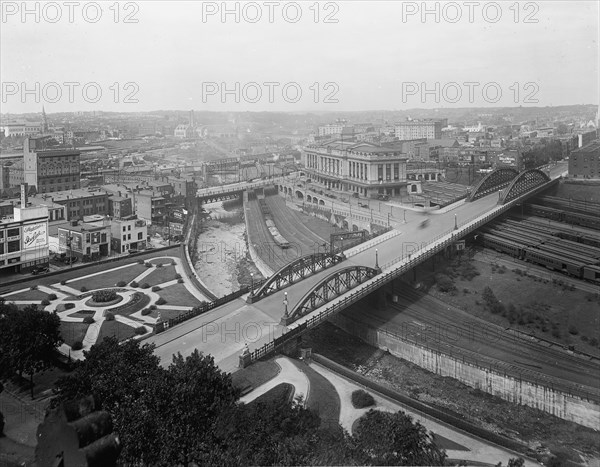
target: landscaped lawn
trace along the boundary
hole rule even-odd
[[[135,335],[135,329],[127,325],[122,323],[115,320],[111,321],[107,321],[105,320],[102,324],[97,341],[99,344],[106,337],[116,337],[119,341],[123,341]]]
[[[159,258],[158,259],[154,259],[147,261],[153,264],[163,264],[164,266],[169,265],[173,262],[173,259]]]
[[[148,296],[141,291],[140,292],[140,299],[133,304],[133,300],[124,305],[116,306],[108,310],[113,313],[122,315],[127,316],[141,310],[147,306],[150,300]]]
[[[68,316],[75,317],[79,317],[84,318],[88,316],[94,316],[95,312],[94,310],[81,310],[74,313],[68,315]]]
[[[270,406],[288,403],[292,394],[294,393],[294,385],[287,383],[281,383],[255,399],[248,404],[264,404]]]
[[[164,266],[160,268],[156,268],[140,282],[147,283],[152,286],[164,283],[175,279],[176,272],[174,266]]]
[[[329,426],[333,427],[339,425],[340,410],[341,402],[338,394],[334,386],[324,377],[304,363],[292,359],[291,361],[300,371],[304,372],[309,380],[310,387],[309,396],[307,402],[307,408],[316,411],[321,419],[322,426]]]
[[[72,346],[75,342],[80,341],[82,342],[86,334],[87,330],[90,325],[82,322],[65,322],[61,321],[60,326],[60,330],[61,336],[65,344]]]
[[[40,301],[48,298],[48,294],[45,293],[39,290],[35,289],[36,290],[28,290],[15,294],[10,295],[4,297],[7,302],[17,301],[34,300],[38,300]]]
[[[162,289],[157,293],[166,300],[168,305],[181,306],[188,306],[192,308],[198,305],[200,305],[200,301],[193,296],[185,287],[183,284],[178,283]]]
[[[248,387],[256,388],[269,381],[278,375],[281,369],[277,363],[272,359],[264,361],[258,361],[248,367],[237,370],[232,375],[232,381],[233,385],[241,390],[243,390]]]
[[[74,281],[69,281],[66,285],[75,289],[80,290],[81,287],[85,287],[89,290],[111,287],[115,287],[118,282],[123,281],[128,284],[143,272],[147,270],[145,266],[135,263],[133,265],[115,270],[108,270],[104,273],[92,277],[79,279]]]

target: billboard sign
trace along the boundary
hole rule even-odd
[[[38,248],[47,245],[47,223],[35,223],[37,224],[24,225],[22,238],[23,244],[23,249],[26,250]]]

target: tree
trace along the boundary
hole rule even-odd
[[[369,457],[369,463],[375,465],[443,465],[447,455],[436,446],[431,434],[418,422],[413,423],[412,418],[403,412],[391,413],[383,412],[372,409],[360,419],[356,428],[354,436],[358,447],[362,449]]]
[[[0,305],[0,376],[6,377],[17,372],[21,377],[25,374],[29,375],[31,388],[31,396],[33,400],[34,375],[53,366],[55,349],[63,342],[60,335],[60,319],[57,314],[38,310],[34,304],[20,311],[14,303],[6,304],[3,300]]]

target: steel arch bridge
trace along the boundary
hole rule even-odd
[[[530,169],[520,173],[508,186],[503,192],[499,199],[498,204],[504,204],[511,201],[528,192],[543,185],[551,180],[549,176],[546,173],[539,169]]]
[[[252,303],[257,301],[309,276],[334,265],[340,262],[344,259],[342,255],[338,255],[326,253],[316,253],[301,257],[284,266],[274,274],[253,294],[248,297],[247,302]]]
[[[304,295],[290,313],[283,317],[284,324],[287,325],[308,314],[326,303],[372,278],[380,272],[380,270],[365,266],[351,266],[336,271],[323,279]]]
[[[485,176],[472,190],[467,199],[467,201],[474,201],[502,188],[503,188],[510,184],[511,182],[519,173],[517,169],[509,167],[502,167],[494,170]]]

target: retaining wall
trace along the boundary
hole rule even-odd
[[[389,351],[391,354],[415,364],[433,373],[454,378],[465,384],[514,403],[530,406],[564,419],[600,431],[600,406],[596,403],[537,383],[524,380],[467,362],[465,362],[436,350],[430,349],[407,341],[387,332],[350,319],[341,313],[330,318],[331,322],[342,329],[372,345]]]
[[[252,260],[259,271],[260,271],[264,278],[268,278],[274,274],[274,272],[260,257],[257,253],[250,238],[250,231],[248,221],[248,217],[246,213],[246,208],[248,200],[247,190],[243,196],[243,206],[244,218],[246,230],[246,241],[248,250],[250,254]]]

